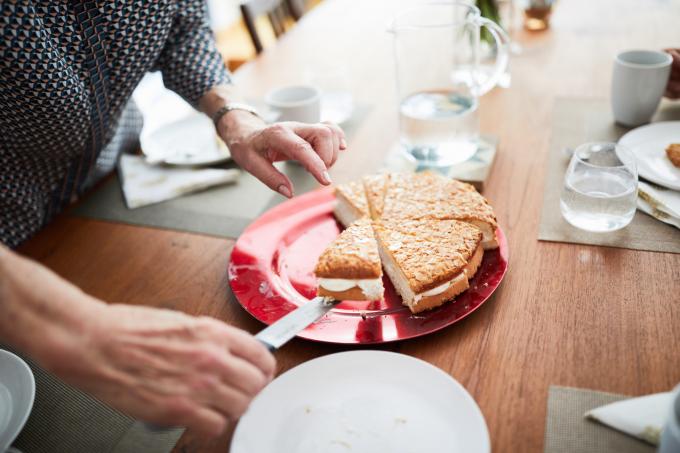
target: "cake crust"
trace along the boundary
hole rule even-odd
[[[364,188],[362,183],[358,181],[353,181],[348,183],[339,185],[335,187],[335,193],[336,197],[345,201],[352,211],[357,220],[362,217],[366,217],[369,215],[368,208],[368,203],[366,197]]]
[[[336,300],[355,300],[357,301],[370,300],[359,287],[354,287],[344,291],[330,291],[323,287],[319,287],[317,293],[318,296],[326,297],[330,297]]]
[[[480,246],[483,235],[478,228],[470,224],[454,220],[426,220],[387,220],[373,223],[377,238],[384,253],[388,254],[400,268],[412,291],[417,294],[430,290],[453,279],[457,275],[464,270],[470,259]]]
[[[372,219],[377,220],[382,216],[385,194],[387,190],[389,181],[392,175],[392,174],[385,173],[366,176],[363,179],[363,184],[365,191],[365,196],[367,200],[369,213]]]
[[[414,174],[401,174],[397,177],[390,178],[387,191],[384,196],[382,216],[386,218],[427,219],[471,221],[478,221],[487,223],[493,232],[497,227],[497,222],[493,209],[485,198],[471,185],[430,172],[423,172]]]
[[[341,233],[321,254],[314,271],[315,275],[320,278],[349,279],[373,279],[382,277],[382,270],[377,246],[370,220],[366,217],[356,221]]]

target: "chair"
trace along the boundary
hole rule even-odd
[[[256,27],[256,21],[258,17],[266,15],[270,23],[275,36],[278,38],[298,19],[303,12],[303,6],[296,0],[241,0],[240,9],[246,26],[249,33],[257,54],[263,52],[263,45]]]

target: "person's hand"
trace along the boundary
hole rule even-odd
[[[294,192],[290,179],[273,166],[274,162],[285,160],[296,160],[322,184],[327,185],[332,184],[327,170],[336,162],[340,151],[346,149],[344,133],[338,126],[330,123],[307,124],[292,122],[284,122],[267,125],[248,112],[235,110],[223,116],[218,126],[218,132],[228,146],[234,160],[245,170],[252,174],[269,187],[285,196],[290,198]]]
[[[87,341],[81,341],[68,348],[69,353],[50,364],[52,372],[114,407],[136,418],[162,426],[184,426],[200,436],[212,438],[222,433],[229,423],[242,415],[255,395],[271,381],[275,371],[275,360],[265,347],[247,333],[209,317],[192,317],[176,311],[121,305],[102,306],[96,319],[88,319]]]
[[[671,72],[665,92],[665,96],[671,99],[680,99],[680,49],[666,49],[666,51],[672,56],[673,60],[671,68]]]

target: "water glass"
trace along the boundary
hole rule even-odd
[[[445,167],[467,160],[477,152],[479,134],[478,97],[494,87],[507,68],[508,56],[508,38],[505,32],[494,22],[482,17],[478,8],[465,2],[449,1],[439,1],[414,6],[396,17],[390,29],[394,36],[394,44],[398,95],[399,101],[400,139],[407,156],[423,167]],[[480,28],[485,26],[496,42],[497,49],[495,65],[491,75],[480,70]]]
[[[592,232],[606,232],[613,231],[626,227],[632,220],[636,212],[638,179],[637,168],[634,156],[630,150],[616,143],[602,142],[594,142],[581,145],[574,151],[566,173],[560,203],[561,212],[565,220],[575,227]]]

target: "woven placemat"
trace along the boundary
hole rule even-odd
[[[112,408],[82,392],[64,383],[24,356],[22,356],[33,372],[36,383],[36,394],[33,409],[26,424],[13,445],[24,453],[74,453],[78,452],[107,453],[166,453],[172,450],[183,432],[181,428],[158,431],[152,431],[146,428],[144,424]],[[18,352],[0,345],[1,347],[21,356]]]
[[[157,204],[130,210],[125,203],[117,174],[113,175],[99,185],[90,193],[83,198],[71,212],[72,215],[117,222],[197,233],[229,238],[237,238],[250,223],[268,209],[282,202],[285,198],[275,193],[250,174],[243,172],[237,183],[217,187]],[[294,185],[296,194],[301,194],[320,187],[319,183],[297,163],[277,163],[278,168],[290,178]],[[370,105],[359,104],[355,109],[352,118],[342,126],[348,139],[359,129],[372,109]]]
[[[549,390],[544,453],[655,453],[655,448],[639,440],[591,420],[584,418],[586,412],[597,407],[628,398],[627,396],[589,390],[556,386],[551,386]]]
[[[608,100],[602,99],[561,98],[556,100],[553,115],[552,135],[545,178],[543,206],[538,240],[597,245],[651,251],[680,253],[680,230],[657,220],[647,214],[637,211],[631,224],[621,230],[608,233],[591,233],[573,227],[564,220],[560,212],[559,201],[565,173],[570,159],[564,152],[565,147],[573,149],[583,143],[591,141],[617,141],[628,129],[615,125],[613,121]],[[653,121],[660,121],[680,119],[680,103],[663,103]]]

